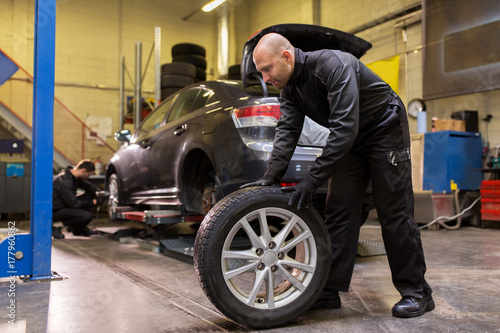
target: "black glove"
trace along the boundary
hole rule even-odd
[[[315,185],[306,179],[304,179],[295,186],[294,185],[295,190],[292,195],[288,203],[288,206],[295,207],[300,210],[304,208],[309,208],[310,203],[312,199],[313,194],[317,189],[318,186]]]
[[[95,192],[96,196],[96,206],[100,206],[104,203],[106,202],[110,195],[111,194],[107,191],[100,190]]]
[[[264,177],[256,181],[245,184],[240,187],[240,189],[248,187],[257,186],[269,186],[273,185],[277,183],[277,179],[273,176],[264,176]]]

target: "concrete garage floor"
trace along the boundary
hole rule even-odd
[[[122,244],[103,235],[97,235],[90,238],[72,236],[66,233],[66,239],[53,241],[52,269],[62,276],[62,280],[23,283],[20,279],[16,279],[16,326],[9,324],[7,314],[9,280],[4,278],[0,279],[0,332],[220,332],[250,332],[254,330],[243,327],[220,314],[204,295],[194,273],[193,265],[140,247],[134,244]],[[422,236],[428,269],[427,278],[434,291],[436,309],[419,318],[405,319],[393,317],[390,312],[392,305],[400,299],[392,284],[386,256],[357,257],[350,293],[341,293],[342,308],[334,310],[316,310],[308,312],[287,326],[268,330],[275,332],[500,332],[500,230],[463,227],[457,231],[437,230],[422,230]],[[361,230],[361,240],[381,241],[380,230],[376,221],[371,221]],[[18,223],[18,228],[29,231],[29,222]],[[1,221],[0,228],[5,228],[8,222]],[[102,223],[100,230],[106,231],[106,223]]]

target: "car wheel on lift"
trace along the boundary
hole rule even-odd
[[[315,208],[307,210],[297,210],[288,206],[289,194],[285,193],[278,187],[253,187],[237,191],[220,200],[204,219],[196,236],[194,258],[196,273],[201,286],[207,296],[220,311],[230,318],[242,324],[256,328],[268,328],[286,324],[302,314],[314,303],[322,290],[327,278],[331,261],[331,251],[330,240],[325,226]]]
[[[107,184],[107,190],[110,194],[108,198],[108,213],[109,219],[112,221],[117,219],[113,216],[113,212],[116,207],[120,206],[121,203],[119,189],[119,183],[118,178],[116,174],[112,174],[109,178]]]

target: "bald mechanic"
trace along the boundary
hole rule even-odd
[[[375,74],[351,54],[336,50],[321,50],[308,53],[293,47],[287,39],[278,34],[270,33],[261,38],[253,53],[253,61],[264,80],[281,90],[280,99],[281,117],[277,125],[274,146],[265,175],[257,181],[243,186],[269,186],[277,183],[284,174],[294,151],[304,123],[304,115],[330,130],[327,144],[304,180],[297,184],[288,204],[299,209],[307,208],[316,189],[328,180],[328,191],[326,206],[326,223],[331,239],[333,254],[333,261],[326,286],[313,308],[337,308],[341,306],[339,291],[347,292],[351,281],[357,249],[359,235],[363,195],[371,177],[374,197],[394,285],[403,298],[392,307],[392,315],[400,317],[416,317],[434,309],[435,305],[431,295],[432,291],[424,277],[426,268],[419,230],[413,215],[414,200],[411,180],[410,139],[405,107],[395,92]]]

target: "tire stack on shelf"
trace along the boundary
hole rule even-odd
[[[161,100],[163,100],[180,89],[196,82],[206,81],[206,73],[207,63],[205,58],[206,54],[205,48],[199,45],[187,43],[173,45],[172,52],[173,62],[161,65]]]
[[[189,63],[179,62],[174,63],[166,63],[161,66],[161,99],[162,101],[172,94],[184,87],[194,83],[196,71],[196,67]]]
[[[228,79],[231,80],[241,80],[241,65],[239,64],[235,65],[233,65],[229,67],[228,72]]]
[[[195,82],[200,82],[206,80],[206,70],[207,66],[206,55],[206,51],[204,47],[199,45],[187,43],[180,43],[182,44],[177,44],[172,47],[172,51],[173,63],[180,62],[184,62],[192,64],[196,67]]]

